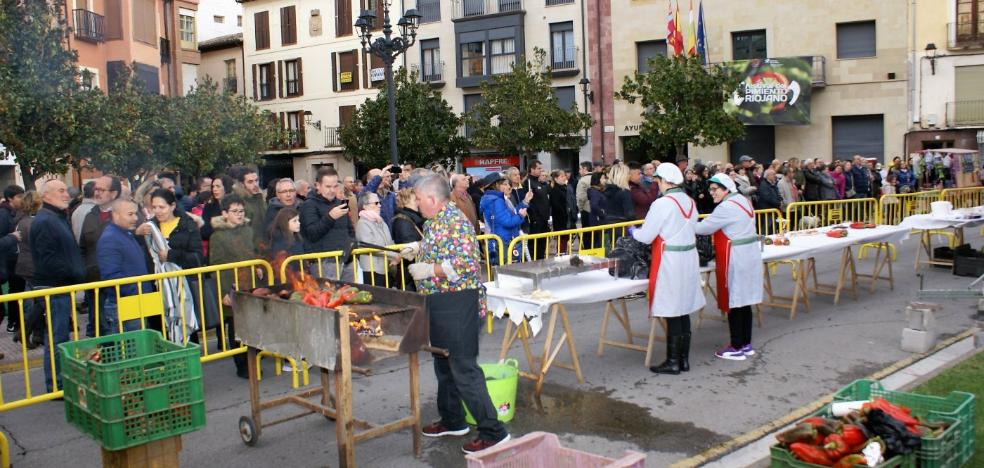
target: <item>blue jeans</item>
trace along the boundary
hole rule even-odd
[[[50,307],[48,314],[51,324],[51,332],[53,343],[49,343],[47,332],[43,336],[44,347],[43,362],[46,390],[49,392],[53,391],[51,369],[51,353],[48,347],[55,345],[55,373],[58,380],[58,388],[61,389],[60,361],[57,345],[61,343],[69,341],[71,332],[71,310],[73,298],[71,294],[59,294],[50,297]],[[39,303],[42,307],[44,303],[42,299]]]
[[[118,305],[115,299],[111,300],[106,300],[102,305],[100,309],[100,336],[119,333],[118,309]],[[134,319],[123,322],[123,331],[126,332],[140,330],[140,319]]]

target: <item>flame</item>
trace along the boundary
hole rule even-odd
[[[326,281],[322,284],[311,275],[301,274],[288,270],[288,282],[295,291],[303,293],[303,302],[312,305],[323,307],[330,301],[334,287],[330,282]],[[385,335],[381,326],[382,318],[375,314],[369,319],[361,317],[357,313],[348,308],[349,324],[359,336],[380,337]]]
[[[376,337],[380,337],[384,335],[381,325],[382,319],[377,315],[373,315],[369,321],[365,318],[360,318],[356,312],[349,311],[350,320],[349,321],[351,327],[361,336]]]

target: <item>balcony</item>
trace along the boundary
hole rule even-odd
[[[228,77],[223,79],[222,80],[222,87],[223,91],[232,94],[236,94],[238,90],[237,81],[237,77]]]
[[[325,142],[324,147],[327,149],[339,149],[343,148],[340,139],[340,127],[324,127],[325,138]]]
[[[420,69],[420,78],[422,82],[428,83],[433,87],[440,87],[444,86],[444,64],[442,60],[441,63],[431,64],[431,66]]]
[[[74,33],[75,37],[82,41],[94,43],[100,43],[105,41],[104,24],[105,26],[104,16],[95,13],[84,9],[73,9]]]
[[[461,20],[475,18],[484,16],[519,12],[523,12],[523,7],[522,0],[453,0],[452,20]]]
[[[980,49],[984,48],[984,18],[975,23],[971,21],[961,21],[947,24],[948,49],[954,50],[971,49]]]
[[[566,4],[573,4],[575,0],[546,0],[545,4],[546,6],[550,6]]]
[[[574,76],[580,73],[580,58],[577,47],[570,47],[561,54],[555,55],[551,54],[549,65],[550,71],[552,77],[559,77]]]
[[[300,149],[306,147],[305,140],[305,129],[282,129],[283,140],[274,143],[271,149],[274,150],[281,150]]]
[[[984,125],[984,100],[973,100],[969,101],[962,101],[948,102],[946,107],[947,123],[948,127],[971,126],[977,126]]]

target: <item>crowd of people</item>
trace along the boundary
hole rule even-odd
[[[655,176],[659,163],[581,163],[576,174],[558,168],[549,172],[535,159],[524,172],[513,166],[480,178],[446,171],[443,167],[416,168],[408,164],[371,169],[362,178],[342,177],[331,167],[319,168],[312,182],[282,178],[269,181],[263,189],[256,168],[242,166],[183,184],[177,175],[165,172],[149,176],[133,189],[127,179],[111,175],[100,176],[77,190],[54,178],[29,191],[15,185],[6,187],[0,207],[0,283],[6,282],[10,293],[261,258],[274,261],[297,253],[343,251],[344,265],[329,264],[324,273],[349,279],[357,265],[364,282],[414,289],[413,281],[405,280],[411,262],[395,254],[363,256],[353,263],[348,253],[357,246],[380,246],[418,242],[423,238],[425,220],[412,189],[425,175],[440,174],[449,184],[450,199],[477,233],[496,234],[506,247],[517,236],[644,219],[660,192]],[[699,214],[711,213],[716,206],[709,187],[714,176],[727,176],[757,209],[781,209],[794,202],[868,197],[911,192],[940,182],[935,166],[911,165],[898,157],[884,167],[860,156],[831,162],[795,158],[764,165],[745,155],[736,163],[675,163],[685,177],[681,187],[695,202]],[[99,310],[98,322],[90,318],[85,333],[90,336],[118,331],[116,295],[88,292],[81,299],[59,294],[51,297],[52,336],[56,344],[70,339],[72,301],[78,302],[80,312]],[[23,333],[29,349],[44,343],[44,308],[24,300],[22,316],[18,302],[5,302],[6,329],[19,341]],[[227,290],[248,280],[229,272],[218,276],[219,294],[228,304]],[[545,258],[546,241],[530,245],[531,258]],[[119,297],[138,294],[137,284],[120,287]],[[490,259],[498,259],[495,242],[488,244]],[[206,319],[198,328],[217,327],[217,320]],[[237,360],[238,375],[246,376],[244,361]],[[215,289],[189,284],[191,291]],[[124,330],[138,325],[124,322]],[[194,304],[210,302],[196,297]]]

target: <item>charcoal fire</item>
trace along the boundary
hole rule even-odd
[[[348,313],[350,318],[349,323],[359,336],[372,337],[380,337],[384,334],[381,326],[382,320],[378,315],[373,315],[370,320],[366,320],[366,318],[360,318],[356,312],[350,311]]]

